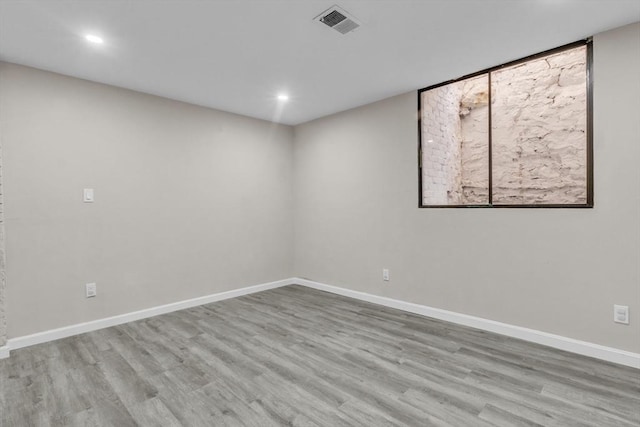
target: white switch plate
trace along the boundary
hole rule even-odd
[[[97,294],[97,287],[96,283],[88,283],[85,285],[86,291],[86,298],[88,298],[95,297]]]
[[[85,188],[83,191],[83,201],[86,203],[93,203],[94,201],[94,190],[91,188]]]
[[[390,279],[390,274],[389,269],[385,269],[387,268],[383,269],[383,280],[385,281],[389,281]]]
[[[618,305],[614,305],[614,322],[624,324],[629,324],[629,307],[627,306]]]

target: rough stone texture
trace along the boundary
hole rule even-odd
[[[488,164],[489,160],[488,141],[488,116],[489,112],[488,101],[488,76],[481,76],[476,78],[465,80],[463,95],[460,101],[460,110],[462,178],[462,196],[461,204],[487,204],[489,200],[489,171]]]
[[[6,328],[5,305],[5,261],[4,218],[3,193],[2,182],[2,157],[0,151],[0,347],[6,345]]]
[[[488,82],[486,76],[480,76],[422,92],[423,199],[425,205],[441,205],[486,204],[488,200]]]
[[[492,72],[492,85],[493,204],[586,204],[586,48],[581,47]],[[488,77],[484,75],[436,88],[422,93],[423,201],[425,205],[488,204]]]
[[[493,200],[495,204],[583,204],[587,201],[586,184],[586,48],[580,47],[492,73]]]

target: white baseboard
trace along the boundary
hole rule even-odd
[[[526,328],[450,311],[342,288],[301,278],[290,278],[191,299],[97,320],[64,327],[21,337],[9,339],[5,346],[0,347],[0,359],[9,357],[9,351],[117,325],[175,311],[289,285],[296,284],[353,298],[388,307],[512,337],[583,355],[615,363],[640,369],[640,354]]]
[[[184,309],[241,296],[292,284],[291,278],[278,281],[256,285],[177,302],[96,320],[55,329],[20,337],[9,339],[6,346],[0,348],[0,358],[9,356],[9,351],[72,336],[155,316]]]
[[[544,332],[445,310],[347,289],[295,277],[291,282],[312,288],[385,306],[421,315],[512,337],[575,353],[623,365],[640,369],[640,354],[565,337]]]
[[[0,359],[8,358],[10,354],[9,347],[5,345],[6,346],[0,346]]]

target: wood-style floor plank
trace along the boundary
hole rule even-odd
[[[45,426],[374,426],[640,426],[640,371],[522,341],[294,285],[151,318],[11,352],[11,358],[0,361],[0,427]]]

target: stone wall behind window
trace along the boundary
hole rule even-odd
[[[488,203],[488,81],[486,76],[480,76],[429,90],[422,93],[422,107],[423,203],[427,205],[445,205],[484,204]]]
[[[492,139],[493,203],[498,204],[583,204],[587,203],[586,180],[586,127],[586,48],[585,46],[491,72],[492,88]],[[488,203],[488,114],[488,76],[484,75],[449,84],[422,92],[423,204],[428,205],[442,204],[459,205]]]
[[[462,197],[460,189],[461,185],[461,157],[460,142],[461,138],[460,119],[460,99],[462,95],[461,85],[451,84],[423,92],[422,97],[422,119],[424,123],[422,127],[423,183],[423,203],[436,205],[459,204]]]
[[[492,73],[492,134],[493,156],[493,203],[543,204],[583,204],[587,203],[586,184],[586,66],[585,46],[501,70]]]

